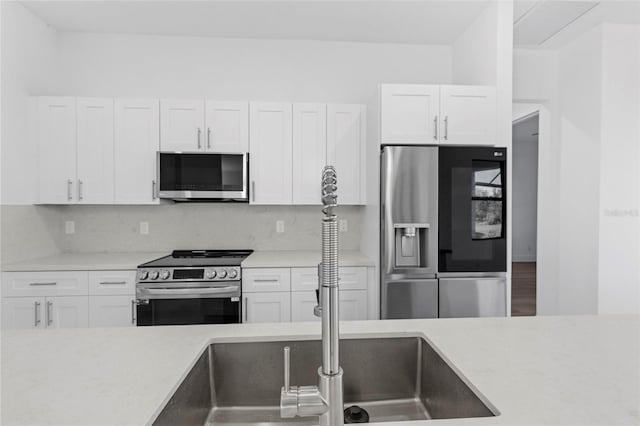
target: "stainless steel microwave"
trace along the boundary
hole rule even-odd
[[[180,201],[225,201],[248,202],[248,153],[165,152],[160,151],[157,155],[158,198]]]

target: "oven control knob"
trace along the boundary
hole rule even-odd
[[[166,270],[163,270],[160,275],[161,279],[163,280],[167,280],[170,276],[170,272]]]
[[[150,279],[154,280],[158,279],[159,275],[158,271],[154,271],[150,272],[150,276],[149,274]]]
[[[139,275],[139,279],[142,280],[146,280],[148,277],[148,271],[140,271]]]
[[[209,279],[214,279],[216,276],[216,271],[214,270],[207,270],[206,273],[206,278]]]
[[[227,271],[224,269],[222,269],[218,271],[218,274],[217,272],[219,278],[223,278],[224,279],[227,275]]]
[[[228,277],[231,279],[232,279],[236,278],[238,274],[237,270],[233,269],[230,269],[228,273]]]

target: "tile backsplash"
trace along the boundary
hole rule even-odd
[[[7,262],[65,252],[111,252],[168,251],[173,249],[230,248],[248,248],[256,250],[307,250],[320,248],[321,215],[320,206],[256,206],[244,204],[208,204],[178,203],[154,206],[2,206],[2,261]],[[343,206],[336,209],[340,218],[348,220],[348,232],[340,233],[340,249],[359,249],[360,240],[361,206]],[[75,221],[75,234],[65,234],[65,222]],[[284,221],[284,232],[276,232],[276,221]],[[140,234],[141,225],[148,228],[148,234]]]

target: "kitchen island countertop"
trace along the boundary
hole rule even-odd
[[[640,425],[640,316],[572,316],[555,317],[370,321],[340,323],[343,337],[410,335],[427,337],[501,413],[496,417],[420,421],[409,423],[416,425]],[[68,329],[5,331],[2,337],[2,425],[143,425],[151,423],[206,346],[213,341],[302,339],[319,337],[319,323],[288,323],[284,324],[252,324],[91,329]],[[408,423],[377,423],[381,425],[404,426]]]

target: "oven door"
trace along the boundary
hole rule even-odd
[[[161,286],[145,285],[139,285],[136,291],[137,301],[137,326],[174,325],[207,324],[218,324],[241,323],[240,282],[228,282],[221,286],[203,286],[193,283],[178,285],[174,283]]]
[[[158,163],[159,198],[178,200],[200,199],[225,200],[248,202],[248,154],[244,153],[235,154],[221,153],[206,153],[158,152]]]

